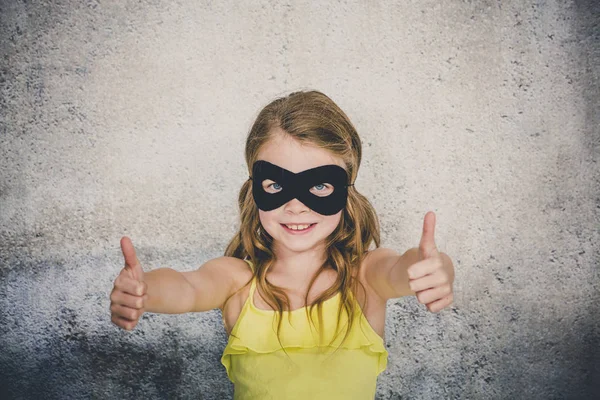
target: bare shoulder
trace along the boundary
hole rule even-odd
[[[183,272],[184,276],[193,287],[195,299],[194,304],[193,311],[207,311],[216,308],[222,308],[224,302],[251,278],[252,272],[247,262],[238,258],[223,256],[205,262],[201,267],[194,271]]]
[[[392,270],[396,266],[407,262],[407,257],[392,249],[380,247],[367,253],[362,263],[360,273],[361,279],[380,301],[386,301],[391,298],[401,297],[407,291],[405,287],[407,282],[400,287],[392,287],[390,283]],[[401,268],[396,271],[404,274],[404,268]],[[401,278],[402,282],[409,280]]]
[[[393,254],[393,250],[378,248],[377,249],[367,252],[362,262],[358,271],[358,276],[359,280],[365,289],[365,293],[359,290],[356,294],[364,314],[374,331],[384,339],[386,305],[387,299],[380,295],[372,279],[374,267],[380,260]]]
[[[232,275],[232,277],[236,277],[239,275],[244,275],[248,273],[252,274],[252,271],[247,261],[234,257],[225,256],[221,256],[210,260],[206,262],[202,267],[211,265],[211,268],[217,268],[221,269],[227,273]]]
[[[400,254],[396,251],[392,249],[381,247],[376,248],[376,249],[366,252],[365,261],[369,260],[369,262],[377,261],[377,260],[382,258],[383,257],[387,257],[396,255],[396,256]]]
[[[252,270],[247,261],[238,258],[225,256],[222,256],[208,261],[205,265],[211,264],[210,268],[220,269],[224,275],[225,274],[227,279],[232,283],[230,295],[236,292],[239,288],[243,286],[252,278],[253,274]]]
[[[232,282],[228,295],[223,301],[220,306],[225,330],[229,336],[238,319],[249,292],[250,286],[246,284],[250,282],[253,276],[253,272],[248,262],[240,259],[229,257],[221,257],[219,262],[227,264],[226,268],[230,269],[230,275]]]
[[[228,261],[232,263],[232,269],[236,284],[236,291],[242,286],[246,284],[253,276],[253,272],[248,262],[239,258],[229,257],[223,257],[229,260]]]
[[[365,255],[358,270],[358,279],[365,287],[369,293],[369,297],[376,298],[377,301],[385,299],[380,298],[378,291],[373,278],[377,273],[376,269],[378,265],[380,266],[384,260],[390,259],[395,256],[397,257],[398,253],[391,249],[379,247],[375,249],[365,252]]]
[[[382,263],[395,257],[399,257],[400,255],[397,251],[387,248],[379,247],[375,249],[367,252],[361,265],[360,271],[361,279],[366,280],[370,277],[370,275],[376,267]]]

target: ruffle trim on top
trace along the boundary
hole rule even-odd
[[[229,379],[234,382],[231,375],[231,356],[249,353],[263,354],[275,352],[284,349],[327,347],[326,353],[335,351],[337,347],[350,350],[359,349],[369,352],[379,357],[377,375],[386,370],[388,354],[382,338],[375,332],[362,312],[356,301],[357,311],[352,329],[343,342],[348,319],[346,313],[342,310],[337,337],[332,341],[336,333],[337,311],[340,299],[339,293],[323,303],[324,330],[323,335],[323,340],[319,342],[318,333],[308,320],[306,308],[291,311],[291,325],[288,319],[288,313],[284,312],[280,335],[281,344],[276,335],[277,325],[274,319],[275,311],[257,309],[250,301],[255,288],[255,282],[254,277],[250,292],[236,323],[232,330],[226,347],[221,358],[221,363],[225,366]],[[316,306],[313,310],[313,322],[319,328]],[[326,318],[334,314],[335,318]]]
[[[231,382],[235,383],[231,375],[231,356],[249,353],[263,354],[272,353],[276,351],[283,350],[276,338],[274,343],[261,340],[245,340],[231,336],[221,358],[221,362],[226,369],[227,375]],[[358,350],[367,351],[378,356],[378,363],[377,376],[387,368],[387,363],[388,353],[381,340],[378,342],[374,341],[370,341],[366,339],[362,340],[351,332],[349,336],[339,348],[349,350]],[[308,345],[287,345],[282,341],[284,349],[298,349],[302,348],[306,349],[318,347],[316,344]],[[335,344],[324,346],[331,348],[331,353],[338,347],[336,342]]]

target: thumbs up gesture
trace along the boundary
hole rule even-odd
[[[127,237],[123,237],[120,242],[122,251],[125,261],[125,265],[115,280],[113,289],[110,296],[111,304],[110,308],[111,312],[111,319],[114,324],[126,330],[132,330],[137,324],[144,311],[145,303],[147,299],[146,291],[148,286],[144,283],[144,273],[137,257],[131,240]]]
[[[407,270],[409,278],[409,285],[412,291],[416,293],[416,296],[419,302],[426,305],[429,311],[433,312],[437,312],[451,305],[453,301],[453,294],[454,268],[451,259],[444,253],[439,253],[435,244],[434,236],[436,217],[434,212],[428,212],[425,216],[422,237],[419,246],[419,261],[410,266]]]

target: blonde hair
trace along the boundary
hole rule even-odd
[[[362,155],[361,141],[356,130],[344,112],[326,95],[317,91],[299,91],[273,101],[260,111],[248,135],[245,148],[245,158],[250,176],[261,147],[271,139],[275,128],[281,128],[286,134],[302,143],[308,143],[329,151],[344,161],[349,178],[349,184],[355,182]],[[305,299],[308,304],[308,293],[319,274],[329,267],[338,272],[334,285],[319,296],[307,311],[311,323],[313,307],[317,307],[319,323],[322,328],[322,303],[339,291],[341,296],[337,323],[339,328],[342,306],[348,315],[348,326],[343,341],[347,337],[357,312],[348,292],[356,293],[358,270],[372,242],[379,248],[380,242],[380,231],[378,218],[370,202],[353,187],[349,186],[346,206],[342,213],[338,226],[326,239],[326,260],[312,278]],[[265,300],[278,314],[277,338],[280,331],[284,310],[290,310],[289,298],[282,289],[270,283],[265,276],[276,260],[272,251],[273,239],[260,225],[258,210],[252,195],[252,181],[248,180],[242,185],[238,199],[241,221],[240,228],[226,248],[225,255],[251,261],[258,286],[265,295]]]

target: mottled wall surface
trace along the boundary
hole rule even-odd
[[[132,1],[1,2],[0,16],[0,399],[156,398],[230,399],[233,391],[219,360],[227,339],[218,312],[177,315],[146,314],[134,332],[121,331],[110,322],[109,293],[123,262],[118,240],[125,235],[132,238],[145,271],[164,266],[188,271],[221,254],[237,226],[236,194],[248,175],[243,158],[244,138],[259,109],[278,96],[300,89],[321,89],[343,108],[356,126],[364,143],[364,159],[355,187],[372,201],[382,222],[383,245],[401,251],[418,245],[425,213],[432,209],[437,215],[436,239],[439,249],[453,257],[457,273],[454,308],[432,315],[412,297],[389,301],[385,340],[390,353],[388,369],[379,377],[377,399],[591,399],[600,396],[599,262],[600,258],[600,130],[599,126],[600,8],[598,1],[508,1],[316,2],[212,2]]]

